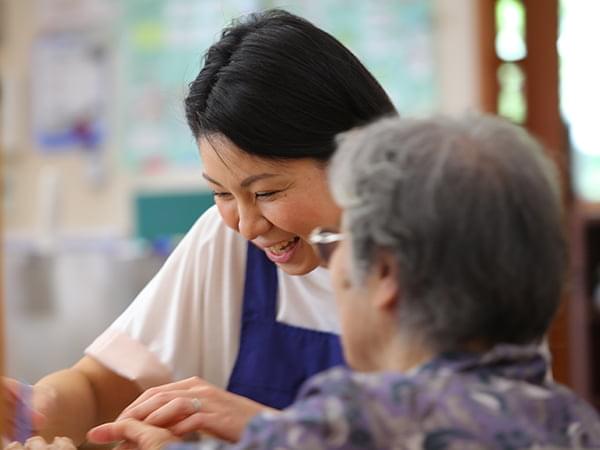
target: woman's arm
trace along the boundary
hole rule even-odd
[[[52,373],[39,381],[34,387],[33,406],[47,417],[42,429],[38,430],[39,434],[49,440],[55,436],[68,436],[78,444],[84,441],[86,432],[95,425],[115,419],[121,411],[126,406],[142,393],[141,389],[136,383],[120,376],[102,365],[89,356],[85,356],[71,368]]]

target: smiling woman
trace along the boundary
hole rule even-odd
[[[204,164],[204,176],[214,190],[217,208],[226,225],[238,232],[246,239],[265,252],[268,258],[289,275],[305,275],[319,266],[319,259],[308,242],[308,236],[315,227],[322,224],[336,224],[339,219],[340,210],[335,204],[327,187],[325,169],[322,163],[311,158],[272,160],[248,154],[223,137],[219,140],[202,138],[199,143],[201,156]]]
[[[187,121],[200,149],[206,179],[214,191],[216,206],[201,216],[156,276],[128,308],[87,350],[86,355],[72,368],[47,376],[34,386],[34,404],[48,419],[40,432],[49,437],[58,433],[82,440],[87,429],[102,421],[131,417],[169,428],[179,434],[198,430],[235,441],[248,420],[261,410],[286,407],[293,401],[301,384],[311,375],[344,362],[338,337],[339,327],[327,270],[319,265],[319,258],[308,241],[311,230],[317,226],[339,224],[339,212],[328,191],[325,170],[333,151],[336,134],[396,112],[386,93],[358,59],[332,36],[303,19],[278,9],[245,17],[224,30],[219,41],[209,48],[197,78],[192,82],[185,102]],[[41,392],[50,392],[49,401],[40,402]]]

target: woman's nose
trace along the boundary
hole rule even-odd
[[[259,209],[253,206],[248,207],[242,207],[238,208],[238,230],[243,237],[251,241],[257,237],[267,232],[270,226],[269,222],[262,214]]]

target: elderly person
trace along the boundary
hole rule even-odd
[[[320,230],[312,235],[330,269],[341,323],[344,354],[352,370],[337,367],[308,380],[294,404],[282,412],[263,413],[254,418],[234,448],[337,448],[452,449],[600,448],[600,418],[594,410],[565,387],[548,380],[548,364],[538,347],[558,307],[565,266],[565,252],[558,184],[554,170],[539,145],[521,129],[495,118],[475,116],[459,120],[443,119],[418,120],[387,118],[343,137],[329,169],[333,195],[343,211],[341,232]],[[99,426],[87,436],[96,443],[125,439],[146,450],[176,440],[170,432],[131,419]]]

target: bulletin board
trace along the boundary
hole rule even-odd
[[[42,34],[35,40],[32,49],[32,72],[43,76],[32,77],[31,95],[32,103],[32,121],[33,137],[39,149],[45,152],[56,152],[80,148],[97,151],[102,145],[106,135],[106,97],[109,59],[105,41],[92,33],[69,30]]]
[[[123,164],[133,172],[144,174],[199,165],[196,146],[185,122],[183,103],[188,84],[195,78],[201,66],[202,57],[207,48],[218,39],[221,29],[234,18],[247,13],[274,7],[281,7],[307,18],[336,37],[356,54],[383,85],[401,113],[427,113],[436,110],[439,97],[436,78],[433,30],[433,0],[381,0],[374,2],[359,0],[202,0],[129,0],[123,4],[120,40],[121,54],[119,96],[120,112],[118,122]]]

